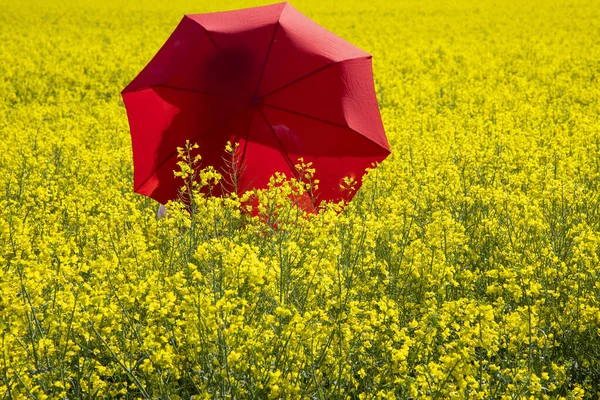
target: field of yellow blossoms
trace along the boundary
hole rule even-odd
[[[120,93],[162,45],[184,13],[198,13],[260,5],[257,1],[0,0],[0,398],[162,398],[376,399],[380,398],[567,399],[598,398],[600,391],[600,4],[595,0],[447,0],[293,0],[293,6],[333,32],[373,54],[375,80],[380,109],[393,154],[367,176],[362,189],[342,213],[333,203],[308,217],[290,203],[287,192],[308,183],[274,181],[272,189],[258,194],[261,215],[253,219],[241,210],[239,197],[211,198],[196,193],[193,218],[176,203],[170,204],[167,218],[156,219],[156,203],[133,192],[131,143],[127,118]],[[194,163],[181,158],[182,184]],[[218,176],[203,170],[204,183],[213,184]]]

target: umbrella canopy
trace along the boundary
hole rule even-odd
[[[198,143],[203,165],[212,165],[219,171],[224,165],[224,149],[228,141],[240,143],[240,155],[244,168],[239,188],[265,188],[271,176],[277,171],[292,177],[296,175],[295,165],[301,157],[316,169],[315,179],[320,181],[316,197],[317,204],[324,200],[340,200],[344,195],[339,187],[345,176],[352,177],[360,184],[366,168],[386,158],[391,153],[379,112],[373,81],[371,55],[356,47],[323,28],[286,3],[210,14],[185,15],[164,45],[140,73],[122,92],[129,120],[133,150],[135,191],[163,203],[176,198],[182,182],[172,175],[177,168],[177,149],[187,141]]]

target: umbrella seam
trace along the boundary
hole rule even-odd
[[[306,118],[310,119],[342,128],[347,129],[363,137],[377,145],[385,150],[390,151],[387,147],[360,132],[353,128],[348,125],[344,125],[323,119],[305,114],[295,111],[280,107],[269,104],[264,104],[264,106],[270,107],[281,111],[290,113]]]
[[[273,45],[276,33],[280,24],[280,23],[281,13],[275,25],[267,53],[264,60],[263,65],[261,72],[256,89],[255,94],[255,96],[257,96],[259,92],[262,81],[266,67],[270,54],[272,46]]]
[[[291,81],[278,88],[271,91],[261,96],[265,98],[290,86],[302,80],[320,72],[332,66],[339,64],[343,62],[361,59],[369,59],[373,57],[370,55],[368,56],[364,56],[346,59],[332,62],[306,74]]]
[[[250,117],[250,119],[244,145],[240,162],[240,164],[243,164],[244,161],[249,138],[255,111],[252,111]]]
[[[288,154],[285,148],[270,123],[263,111],[261,109],[259,110],[271,132],[274,136],[281,149],[282,154],[287,162],[292,174],[294,174],[298,178],[298,174],[295,166]]]
[[[228,94],[211,93],[202,91],[198,91],[190,89],[174,86],[162,84],[156,84],[158,85],[149,86],[127,91],[123,90],[122,94],[139,92],[141,91],[153,89],[158,88],[164,88],[183,91],[191,93],[201,94],[211,96],[237,97],[241,97],[240,95]]]
[[[214,40],[207,29],[201,24],[193,19],[189,15],[185,14],[182,19],[176,28],[171,34],[165,43],[165,44],[169,42],[173,37],[173,36],[177,30],[181,25],[182,22],[186,19],[190,20],[193,23],[197,25],[202,28],[202,29],[206,34],[208,38],[217,50],[219,47]],[[136,91],[138,90],[126,90],[132,83],[134,83],[137,77],[126,87],[120,93],[127,93]],[[158,54],[157,52],[141,71],[146,69],[152,62]]]
[[[276,109],[294,114],[300,116],[311,119],[321,122],[329,124],[343,128],[352,129],[349,126],[337,123],[302,113],[288,109],[273,105],[264,103],[266,104],[263,105],[266,106]]]
[[[203,26],[200,22],[196,21],[187,15],[184,15],[184,17],[189,19],[190,20],[195,23],[203,29],[209,39],[215,47],[216,49],[220,49],[219,47],[213,38],[210,34],[207,28]]]

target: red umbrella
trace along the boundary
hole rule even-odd
[[[282,172],[291,177],[296,175],[295,165],[300,157],[313,164],[319,184],[316,202],[341,199],[343,195],[340,185],[346,175],[354,178],[359,186],[367,167],[386,158],[390,152],[378,108],[372,74],[372,56],[321,27],[286,3],[218,13],[185,15],[168,40],[143,70],[122,92],[131,130],[134,166],[134,190],[163,203],[176,198],[182,182],[172,175],[177,168],[177,149],[187,141],[198,143],[204,166],[211,165],[220,170],[224,165],[224,149],[227,142],[238,142],[244,169],[240,184],[243,188],[265,188],[274,172]]]

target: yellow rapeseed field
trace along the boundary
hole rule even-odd
[[[261,215],[253,219],[241,210],[239,197],[211,198],[195,193],[193,218],[176,203],[170,204],[167,218],[156,219],[156,203],[133,192],[131,143],[127,115],[119,94],[162,45],[183,15],[265,4],[255,1],[0,0],[0,398],[7,398],[198,398],[365,399],[382,398],[567,399],[598,398],[600,391],[600,5],[597,0],[367,0],[293,0],[293,6],[333,32],[373,54],[375,87],[393,154],[367,175],[363,187],[343,212],[333,204],[308,217],[289,202],[287,192],[306,189],[307,182],[287,182],[275,176],[272,189],[259,193]],[[183,183],[198,170],[183,148],[180,173]],[[202,171],[205,184],[213,184],[219,177],[212,171]]]

